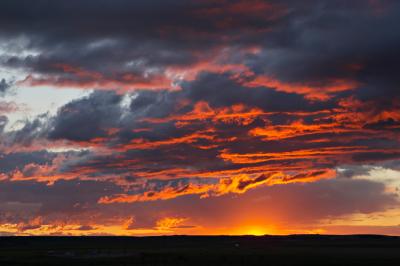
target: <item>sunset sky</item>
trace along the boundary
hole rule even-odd
[[[156,235],[179,234],[290,234],[304,233],[343,234],[364,233],[400,235],[400,0],[148,0],[0,0],[0,235]]]

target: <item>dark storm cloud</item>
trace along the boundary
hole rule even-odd
[[[21,147],[26,147],[31,146],[33,142],[37,140],[41,140],[45,138],[48,130],[49,118],[48,114],[43,114],[38,116],[32,120],[26,120],[20,122],[24,122],[22,128],[5,132],[0,131],[1,135],[0,143],[0,147],[4,149],[12,148],[15,145]]]
[[[375,1],[381,5],[381,14],[376,10],[378,6],[368,5],[368,1],[352,1],[352,3],[341,1],[319,1],[309,7],[308,13],[302,13],[296,18],[290,20],[286,28],[280,28],[272,34],[272,40],[285,40],[265,44],[266,48],[262,54],[254,58],[250,64],[256,73],[262,73],[274,76],[281,80],[311,84],[318,86],[337,80],[353,80],[359,82],[359,88],[355,93],[362,99],[384,98],[389,95],[398,98],[397,89],[400,83],[398,77],[395,73],[396,65],[400,58],[397,47],[400,43],[400,35],[396,27],[400,22],[398,14],[400,7],[399,3],[395,1]]]
[[[48,135],[48,139],[63,139],[77,141],[89,141],[94,138],[98,138],[108,136],[109,132],[106,131],[114,127],[118,128],[119,121],[122,112],[122,108],[120,105],[122,97],[111,92],[94,92],[89,97],[73,101],[63,106],[58,112],[57,116],[51,124],[51,130]]]
[[[394,96],[399,83],[395,70],[399,55],[396,48],[400,41],[400,34],[393,27],[399,23],[397,14],[400,6],[396,1],[307,1],[173,1],[163,1],[135,2],[122,0],[111,3],[107,1],[70,1],[60,4],[47,1],[19,1],[3,1],[1,11],[2,35],[9,37],[24,36],[19,42],[25,43],[26,49],[35,51],[35,55],[21,56],[3,54],[1,62],[8,67],[21,67],[32,74],[45,74],[37,80],[38,85],[42,82],[60,86],[80,86],[92,88],[150,87],[167,88],[176,80],[165,77],[165,72],[174,67],[189,69],[208,61],[217,60],[219,66],[234,64],[242,64],[250,68],[255,79],[257,75],[271,76],[285,82],[303,83],[317,88],[336,87],[340,83],[360,87],[355,93],[365,99],[381,98],[388,93]],[[257,46],[261,53],[254,55],[239,52]]]
[[[6,38],[21,37],[20,42],[26,43],[25,49],[39,51],[38,55],[19,56],[4,54],[0,58],[3,65],[13,68],[21,68],[31,73],[48,75],[54,84],[83,84],[93,82],[100,77],[102,82],[98,87],[118,86],[109,82],[121,81],[135,84],[144,83],[159,87],[168,87],[166,83],[161,80],[156,84],[151,80],[162,74],[166,67],[188,66],[208,59],[214,54],[205,50],[219,48],[221,44],[221,33],[227,33],[230,38],[235,36],[242,40],[241,34],[247,35],[248,30],[252,33],[259,28],[269,28],[274,20],[267,15],[260,18],[251,18],[250,14],[241,13],[237,23],[220,28],[217,24],[230,17],[228,13],[209,19],[198,11],[216,8],[220,9],[229,4],[216,1],[201,1],[185,2],[172,0],[168,1],[133,2],[124,0],[115,2],[103,1],[88,1],[84,3],[77,1],[69,1],[61,4],[44,1],[31,2],[27,1],[7,1],[2,3],[0,22],[5,25],[0,32]],[[70,70],[65,72],[66,66]],[[82,72],[78,76],[77,71]]]
[[[98,1],[90,0],[83,3],[76,0],[65,2],[61,4],[43,0],[33,2],[22,0],[2,2],[1,21],[8,26],[1,29],[3,33],[13,34],[20,32],[29,33],[50,34],[54,37],[73,38],[77,36],[89,38],[101,36],[105,34],[109,36],[120,36],[134,39],[135,36],[159,36],[162,28],[175,27],[185,29],[194,29],[200,32],[218,32],[221,27],[215,24],[219,19],[223,20],[236,11],[226,13],[215,9],[235,6],[234,4],[242,4],[242,8],[251,8],[242,1],[233,1],[229,3],[222,1],[183,1],[170,0],[164,1],[154,0],[144,2],[121,0],[111,2],[102,0]],[[231,24],[227,23],[222,29],[246,29],[250,27],[261,28],[266,26],[265,17],[257,18],[243,12],[238,17],[241,23]],[[208,11],[214,8],[217,17],[203,15]],[[174,37],[177,44],[180,40],[179,35],[175,33]],[[55,30],[66,30],[63,34]],[[254,3],[258,1],[250,1]]]
[[[46,184],[29,181],[21,181],[15,182],[1,181],[2,192],[0,196],[0,202],[5,203],[20,203],[12,208],[4,209],[7,206],[2,206],[4,217],[0,217],[2,223],[7,222],[15,222],[28,221],[33,218],[39,216],[50,219],[55,219],[69,213],[69,219],[74,219],[74,217],[85,211],[92,212],[96,209],[96,203],[98,198],[109,193],[117,193],[121,190],[113,184],[108,182],[70,180],[68,181],[60,181],[56,182],[51,186],[47,186]],[[30,206],[31,210],[27,212],[26,208]]]
[[[102,155],[91,154],[68,166],[63,172],[75,167],[79,169],[88,167],[96,171],[96,175],[115,173],[129,173],[135,169],[140,172],[144,171],[150,173],[169,169],[189,167],[201,171],[240,169],[240,166],[230,164],[218,158],[220,151],[225,148],[247,152],[257,152],[264,149],[274,152],[288,150],[291,145],[283,145],[279,143],[264,143],[248,136],[248,131],[257,126],[266,126],[264,121],[255,121],[245,126],[239,126],[223,122],[214,122],[209,119],[201,120],[178,128],[173,120],[160,123],[150,123],[142,120],[155,118],[164,119],[171,115],[184,115],[195,110],[194,104],[200,101],[208,102],[211,108],[223,108],[238,104],[259,108],[267,112],[301,112],[316,111],[327,107],[318,103],[310,104],[300,95],[275,91],[271,89],[261,88],[248,89],[233,81],[228,76],[211,74],[203,74],[194,82],[185,84],[183,91],[140,91],[130,96],[131,100],[129,109],[121,105],[122,97],[114,93],[98,91],[84,98],[76,100],[60,108],[56,116],[51,118],[47,126],[48,130],[46,134],[50,140],[66,140],[78,142],[89,146],[97,139],[99,144],[107,146],[115,150],[122,149],[118,154]],[[152,148],[141,147],[134,144],[129,147],[124,146],[143,140],[156,145]],[[212,146],[217,139],[221,139],[217,148],[199,149],[198,146]],[[313,148],[321,145],[296,144],[297,148]],[[185,138],[190,135],[194,136],[192,141],[184,142]],[[179,106],[182,101],[189,101],[188,105]],[[228,141],[233,137],[240,138],[236,141]],[[206,131],[214,127],[216,131]],[[137,160],[137,164],[133,164],[131,160]],[[287,123],[284,119],[278,123]]]
[[[294,93],[279,92],[269,88],[258,87],[249,89],[231,79],[228,75],[221,75],[205,73],[197,77],[199,78],[186,86],[183,85],[185,96],[195,101],[205,101],[214,107],[219,107],[230,106],[236,104],[243,104],[260,108],[265,111],[276,112],[315,111],[333,107],[333,102],[328,101],[323,104],[317,102],[311,103],[302,96]]]
[[[110,131],[114,128],[122,130],[115,135],[123,142],[130,141],[134,138],[146,137],[152,140],[160,140],[170,137],[181,137],[189,133],[204,129],[202,125],[198,126],[194,125],[190,128],[178,128],[172,123],[168,122],[157,124],[150,124],[142,119],[165,118],[171,115],[183,115],[194,110],[194,104],[200,101],[206,102],[213,108],[221,108],[239,104],[259,108],[266,112],[295,112],[300,111],[309,112],[322,110],[334,106],[334,102],[330,103],[310,103],[303,97],[293,93],[277,92],[271,89],[261,88],[248,89],[232,80],[228,76],[204,73],[195,81],[185,84],[182,91],[139,91],[127,97],[131,99],[128,110],[122,104],[123,97],[112,92],[97,91],[84,98],[76,100],[60,108],[56,116],[51,119],[48,136],[51,139],[63,139],[77,141],[89,141],[94,138],[107,137]],[[133,133],[132,130],[150,126],[153,130]],[[190,101],[188,105],[179,106],[182,101]]]
[[[218,178],[218,171],[239,171],[243,168],[250,167],[247,173],[257,173],[257,168],[259,173],[280,170],[293,167],[299,171],[302,162],[307,162],[322,173],[328,168],[333,168],[343,163],[376,161],[399,158],[399,154],[395,150],[400,144],[392,137],[379,134],[384,128],[371,128],[372,131],[362,132],[353,129],[357,122],[342,120],[343,115],[353,118],[357,110],[339,110],[340,120],[329,110],[339,108],[340,98],[321,102],[317,101],[310,102],[300,95],[293,93],[281,92],[266,88],[247,88],[227,75],[203,73],[194,81],[185,83],[180,91],[149,91],[143,90],[123,96],[110,91],[96,91],[88,96],[71,102],[60,108],[55,116],[43,121],[39,119],[27,124],[22,130],[13,132],[11,136],[22,144],[35,139],[69,141],[85,148],[96,147],[107,147],[111,152],[106,154],[91,152],[72,161],[63,163],[62,172],[74,171],[78,174],[80,170],[91,171],[89,175],[93,177],[112,174],[135,175],[157,178],[164,171],[180,169],[177,173],[167,174],[168,178],[199,176],[207,172],[216,171],[212,176]],[[203,102],[213,111],[237,105],[248,106],[273,115],[258,115],[243,124],[238,120],[216,120],[217,112],[206,118],[197,113],[196,104]],[[317,160],[317,156],[301,156],[294,158],[289,155],[278,156],[283,152],[297,152],[325,149],[334,149],[336,146],[341,152],[328,154],[325,160]],[[264,139],[262,133],[259,138],[251,132],[260,128],[277,135],[289,132],[287,137],[283,136],[276,139]],[[229,153],[250,154],[248,160],[237,164],[233,159],[229,159]],[[200,116],[179,126],[179,121],[191,113]],[[274,153],[275,158],[267,154],[263,160],[251,159],[251,154]],[[297,177],[311,178],[310,173],[300,172]],[[234,110],[231,115],[237,115],[239,120],[241,114]],[[356,147],[365,147],[363,151],[358,151]],[[289,179],[298,179],[294,173]],[[366,119],[361,125],[370,123]],[[169,121],[170,116],[178,117]],[[297,125],[299,119],[305,120]],[[315,116],[314,112],[323,112]],[[151,119],[159,119],[153,123]],[[302,134],[303,127],[307,129]]]
[[[16,169],[23,169],[26,165],[31,164],[44,165],[51,162],[55,155],[44,151],[37,151],[35,152],[19,152],[7,154],[0,154],[0,173],[6,173],[12,171]]]

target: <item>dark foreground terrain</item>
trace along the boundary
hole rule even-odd
[[[400,237],[372,236],[336,236],[298,235],[296,236],[265,236],[261,237],[247,236],[190,236],[146,237],[141,238],[129,237],[0,237],[0,265],[8,266],[15,265],[94,265],[98,266],[107,265],[225,265],[367,265],[400,265]]]

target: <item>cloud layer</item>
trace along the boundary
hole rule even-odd
[[[21,119],[17,125],[10,125],[8,117],[21,107],[10,101],[0,100],[0,232],[16,234],[132,234],[187,233],[247,233],[238,229],[253,225],[262,226],[266,233],[310,232],[319,229],[328,231],[326,219],[398,210],[398,183],[369,176],[389,171],[398,175],[400,162],[400,113],[399,80],[396,69],[400,56],[397,48],[400,44],[398,2],[389,0],[359,1],[263,1],[259,0],[137,1],[6,1],[0,6],[0,56],[0,71],[17,75],[0,77],[0,96],[6,95],[11,87],[36,89],[38,94],[43,87],[61,91],[65,89],[88,91],[86,95],[61,106],[55,114],[48,112],[31,119]],[[395,220],[387,232],[397,232]]]

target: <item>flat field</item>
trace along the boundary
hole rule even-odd
[[[149,237],[0,237],[0,265],[8,266],[17,265],[69,265],[73,266],[86,265],[106,266],[111,265],[208,265],[303,265],[375,265],[379,266],[386,265],[400,266],[400,237],[393,237],[370,235],[338,236],[316,235],[295,235],[291,236],[171,236]]]

